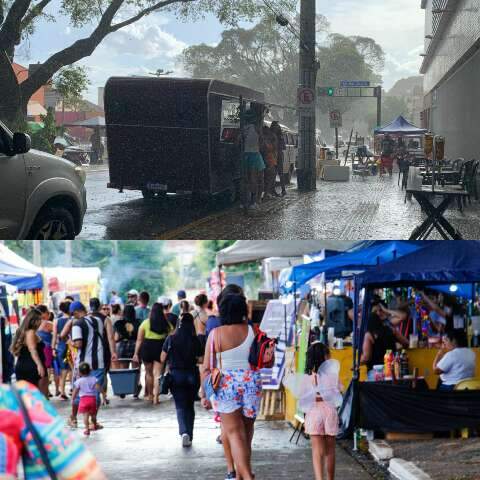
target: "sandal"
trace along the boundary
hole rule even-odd
[[[84,433],[85,436],[90,436],[90,430],[85,430]]]
[[[68,426],[73,429],[78,427],[78,423],[77,419],[72,419],[74,418],[70,417],[67,423]]]
[[[91,430],[96,431],[100,430],[104,428],[101,424],[97,423],[98,424],[93,424],[91,428]]]
[[[69,398],[66,394],[62,394],[61,396],[60,394],[60,399],[64,401],[69,400]]]

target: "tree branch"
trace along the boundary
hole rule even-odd
[[[197,0],[163,0],[149,7],[142,10],[136,15],[124,21],[117,24],[111,26],[111,32],[114,32],[139,20],[145,16],[157,10],[174,3],[178,3],[181,1],[184,3],[189,2],[193,2]]]
[[[107,35],[135,22],[154,11],[174,3],[182,1],[197,1],[195,0],[163,0],[149,7],[142,10],[134,16],[122,22],[112,25],[115,16],[126,1],[124,0],[112,0],[108,7],[102,15],[98,25],[89,37],[78,40],[68,47],[54,54],[39,67],[35,71],[28,79],[21,83],[22,97],[28,99],[43,85],[50,80],[55,73],[63,67],[74,63],[85,57],[90,56]]]
[[[31,4],[31,0],[15,0],[9,10],[4,22],[3,23],[0,30],[0,51],[7,51],[10,56],[13,52],[13,50],[18,41],[21,36],[21,24],[23,18]]]
[[[21,29],[22,31],[30,25],[38,16],[42,14],[45,8],[52,0],[41,0],[31,8],[28,12],[23,19],[21,23]]]

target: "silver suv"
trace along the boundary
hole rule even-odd
[[[30,137],[23,133],[13,133],[0,121],[0,239],[74,239],[81,231],[86,208],[85,171],[71,162],[44,152],[30,149],[31,144]]]

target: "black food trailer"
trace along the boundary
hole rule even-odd
[[[104,98],[110,178],[108,187],[118,189],[141,190],[145,198],[161,197],[169,193],[211,195],[222,193],[236,194],[241,173],[241,143],[239,139],[240,126],[244,110],[253,109],[263,118],[264,106],[264,94],[251,89],[217,80],[143,77],[112,77],[107,81]]]

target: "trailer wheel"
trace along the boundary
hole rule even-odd
[[[142,194],[145,200],[162,200],[166,198],[166,192],[154,192],[150,190],[144,189],[143,191],[142,189]]]

